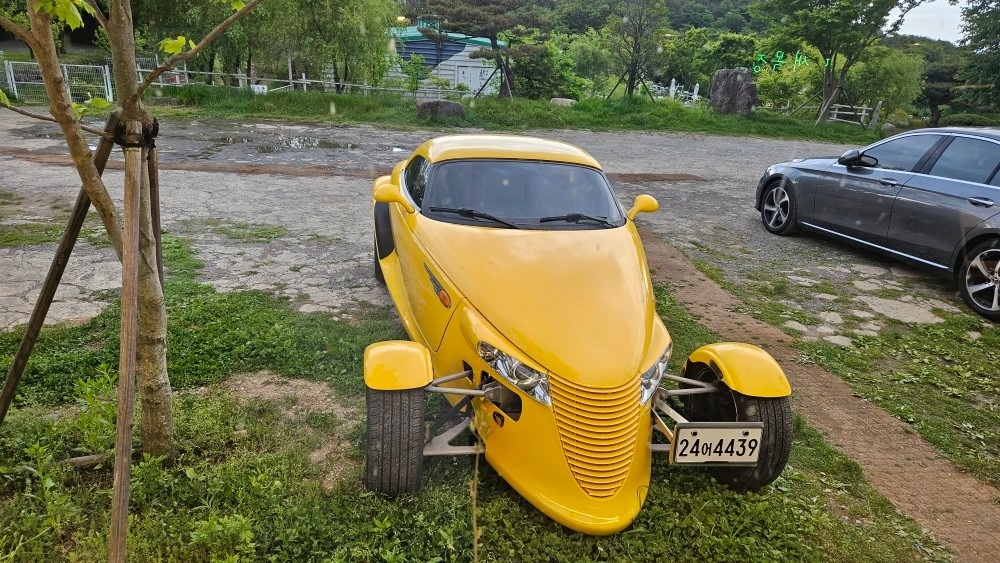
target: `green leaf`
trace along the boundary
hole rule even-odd
[[[70,28],[75,30],[83,25],[82,17],[78,8],[82,6],[85,9],[90,9],[82,0],[39,0],[36,5],[36,10],[46,14],[51,18],[64,23]]]
[[[0,104],[7,106],[11,105],[10,104],[9,100],[3,90],[0,90]]]
[[[92,98],[86,102],[89,107],[96,110],[102,110],[108,108],[111,104],[106,99],[102,98]]]
[[[179,36],[175,39],[166,38],[159,43],[159,48],[165,53],[169,55],[175,55],[181,53],[188,42],[185,36]]]
[[[239,0],[231,0],[230,4],[234,11],[238,11],[244,8],[245,7],[245,3],[243,1]]]

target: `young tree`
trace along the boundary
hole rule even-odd
[[[969,52],[967,64],[960,75],[971,83],[962,97],[976,103],[1000,104],[1000,39],[1000,5],[994,0],[967,0],[962,10],[966,37],[962,44]]]
[[[23,12],[0,11],[0,26],[25,43],[35,55],[44,81],[51,117],[34,114],[12,106],[0,91],[0,106],[28,115],[57,123],[61,129],[71,157],[86,192],[101,218],[115,252],[122,259],[124,233],[121,213],[112,200],[92,158],[85,132],[104,134],[82,125],[78,111],[80,107],[71,100],[60,65],[53,32],[53,23],[63,23],[73,29],[82,25],[81,9],[93,15],[107,34],[111,48],[119,119],[125,128],[124,140],[129,148],[146,146],[155,122],[141,102],[141,94],[157,77],[177,63],[197,55],[226,28],[241,18],[262,1],[219,0],[235,11],[197,44],[181,36],[162,44],[173,56],[140,83],[137,73],[132,6],[126,0],[109,0],[104,11],[96,0],[26,0]],[[141,428],[144,452],[172,459],[174,453],[171,396],[166,363],[166,314],[152,227],[148,168],[143,164],[148,148],[126,151],[126,190],[138,195],[139,264],[137,273],[138,301],[137,347],[135,372],[143,414]]]
[[[836,101],[849,71],[871,44],[886,33],[893,33],[899,29],[906,14],[925,0],[843,0],[818,2],[814,0],[759,0],[749,8],[754,18],[768,22],[771,28],[789,37],[804,40],[819,50],[823,59],[820,64],[824,65],[822,102],[818,122],[825,121],[831,107]],[[898,16],[890,21],[890,12],[898,10]]]
[[[625,81],[626,98],[633,96],[636,85],[644,77],[650,75],[652,62],[660,44],[661,36],[665,29],[667,18],[667,8],[662,0],[622,0],[607,21],[609,36],[608,48],[619,74]]]

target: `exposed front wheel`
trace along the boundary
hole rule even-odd
[[[731,414],[732,421],[763,423],[762,443],[757,465],[749,467],[722,467],[710,468],[710,472],[717,481],[736,491],[755,491],[763,488],[775,480],[786,466],[790,452],[792,440],[792,416],[788,397],[772,398],[749,397],[731,391],[732,397],[732,404],[736,412]]]
[[[366,387],[367,422],[365,486],[371,490],[393,497],[403,494],[416,492],[420,488],[423,462],[424,436],[424,414],[425,394],[423,389],[388,391],[375,390]]]
[[[381,266],[379,258],[379,253],[377,245],[377,238],[375,242],[374,257],[374,277],[377,282],[381,285],[385,286],[386,284],[384,273]]]
[[[791,449],[793,426],[789,397],[764,398],[747,396],[726,388],[707,365],[695,364],[686,377],[708,382],[714,382],[722,388],[716,393],[689,395],[685,397],[683,413],[689,420],[701,422],[763,422],[763,429],[759,456],[756,466],[711,467],[707,470],[719,482],[736,491],[755,491],[763,488],[775,480],[786,466]]]
[[[1000,240],[994,239],[977,245],[970,250],[964,259],[957,275],[957,280],[962,298],[977,314],[993,321],[1000,321]]]
[[[783,179],[771,183],[766,189],[762,198],[761,217],[764,227],[771,233],[779,235],[790,235],[798,231],[797,216],[797,204],[793,191],[786,188],[788,181]]]

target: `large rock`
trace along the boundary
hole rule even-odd
[[[550,99],[550,104],[555,105],[567,107],[571,107],[577,103],[577,101],[570,98],[565,98],[555,97]]]
[[[710,104],[718,112],[724,114],[738,114],[749,115],[755,110],[758,104],[757,89],[747,68],[740,67],[735,69],[720,69],[715,73],[710,94]]]
[[[425,119],[431,118],[448,117],[457,117],[464,118],[465,114],[464,107],[460,104],[455,102],[444,100],[430,100],[418,102],[417,107],[418,117]]]

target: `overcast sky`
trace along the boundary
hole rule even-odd
[[[904,20],[900,33],[923,36],[950,41],[957,43],[962,37],[961,5],[952,6],[945,0],[934,0],[910,11]]]

